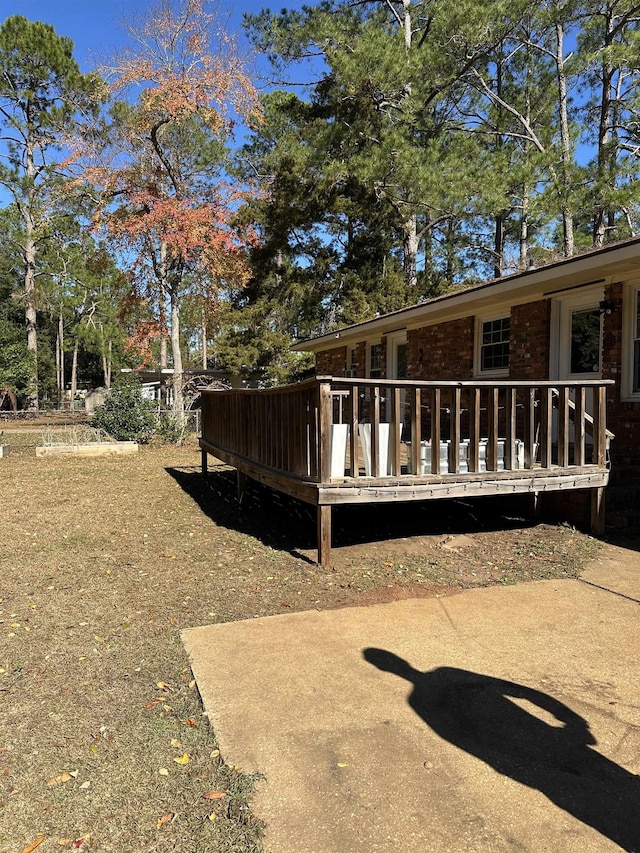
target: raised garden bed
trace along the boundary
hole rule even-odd
[[[135,442],[126,441],[122,442],[87,444],[38,446],[35,448],[37,457],[56,455],[68,455],[95,456],[125,454],[134,453],[138,451],[138,444]]]
[[[101,431],[84,425],[56,430],[50,427],[43,433],[43,443],[35,448],[37,457],[56,455],[103,456],[136,453],[139,445],[133,441],[115,441]]]

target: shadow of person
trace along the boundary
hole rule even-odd
[[[442,738],[484,761],[500,773],[541,792],[556,805],[610,839],[625,850],[640,853],[640,779],[591,748],[596,742],[585,720],[562,703],[545,693],[516,683],[455,668],[443,667],[422,673],[394,653],[368,647],[363,653],[364,658],[379,669],[396,675],[413,684],[414,688],[408,701],[416,713]]]

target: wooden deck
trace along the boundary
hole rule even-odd
[[[527,493],[536,497],[547,491],[592,489],[591,524],[595,534],[604,531],[604,488],[608,482],[607,447],[612,435],[606,430],[606,388],[611,382],[425,382],[319,377],[299,384],[264,390],[205,391],[202,396],[202,471],[206,477],[208,453],[237,469],[239,494],[247,476],[318,507],[318,562],[329,565],[331,546],[331,509],[335,504],[405,501]]]

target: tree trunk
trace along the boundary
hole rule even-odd
[[[171,324],[170,334],[173,360],[173,390],[174,394],[173,405],[174,415],[177,423],[182,427],[185,421],[184,414],[183,391],[183,375],[182,358],[180,346],[180,327],[178,289],[179,285],[174,285],[170,291],[171,298],[170,302],[171,314],[170,316]]]
[[[602,85],[598,127],[598,140],[596,186],[596,194],[593,223],[593,247],[600,247],[604,245],[606,236],[606,227],[607,207],[603,199],[604,184],[611,184],[610,169],[610,159],[612,155],[608,150],[610,139],[610,126],[612,103],[611,87],[615,70],[612,62],[606,58],[606,53],[601,66],[602,80]],[[606,29],[605,44],[607,48],[611,46],[613,25],[612,12],[608,9],[606,15]]]
[[[71,378],[71,403],[70,408],[73,413],[77,387],[77,372],[78,350],[78,341],[77,337],[74,346],[72,359]]]
[[[32,378],[32,387],[27,402],[27,409],[38,410],[39,405],[37,357],[37,317],[35,303],[35,284],[36,250],[33,221],[29,213],[25,217],[25,245],[24,249],[25,267],[24,289],[25,293],[25,322],[28,351],[33,354],[34,364],[34,374]]]
[[[419,239],[417,229],[417,216],[412,214],[403,224],[403,266],[405,281],[409,287],[414,288],[417,286],[417,256],[419,244]]]
[[[566,258],[574,254],[574,225],[571,200],[572,182],[571,174],[573,165],[571,152],[567,100],[567,83],[564,54],[564,29],[562,23],[557,22],[555,26],[556,38],[556,64],[558,87],[558,99],[561,145],[561,205],[563,229],[563,253]]]
[[[201,313],[201,323],[202,345],[202,366],[203,370],[207,370],[208,364],[207,341],[207,330],[205,314],[204,307]]]
[[[25,307],[25,322],[28,351],[33,354],[34,368],[30,392],[25,408],[38,411],[39,405],[37,347],[37,317],[35,303],[35,280],[37,247],[35,237],[34,209],[35,203],[34,183],[36,176],[36,168],[32,138],[28,132],[25,147],[25,170],[29,186],[23,214],[23,218],[25,229],[24,254],[25,268],[24,285]],[[29,122],[31,115],[31,111],[28,103],[26,117]]]
[[[494,278],[500,278],[503,273],[504,239],[504,221],[503,214],[499,213],[495,218],[494,247]]]
[[[523,182],[522,191],[522,205],[520,222],[519,243],[519,270],[523,271],[527,269],[529,264],[528,253],[528,239],[529,235],[528,226],[529,201],[528,192],[528,188],[525,181]]]
[[[100,328],[101,330],[102,344],[101,348],[102,354],[102,365],[104,384],[105,388],[109,389],[111,386],[112,352],[112,341],[105,342],[104,333],[104,328],[101,324]]]
[[[167,322],[167,313],[166,309],[167,301],[167,245],[165,241],[161,241],[160,246],[159,283],[159,317],[160,339],[159,365],[160,371],[166,371],[168,367]],[[160,397],[162,405],[166,407],[167,401],[167,387],[165,379],[161,379],[160,386]]]
[[[64,400],[65,381],[64,354],[64,327],[62,311],[61,308],[58,323],[58,330],[56,344],[57,387],[60,395],[60,402]]]

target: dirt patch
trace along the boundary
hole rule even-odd
[[[241,508],[236,504],[233,472],[215,464],[208,485],[201,480],[197,446],[142,448],[138,456],[97,459],[34,458],[37,430],[5,437],[12,453],[0,462],[0,505],[2,509],[0,568],[0,850],[14,853],[44,836],[40,851],[65,849],[81,839],[95,851],[252,851],[260,849],[260,825],[252,819],[249,804],[254,779],[223,763],[199,700],[179,635],[181,628],[313,608],[333,608],[422,595],[448,595],[466,587],[550,577],[575,576],[598,547],[591,538],[569,528],[531,524],[511,506],[451,503],[434,508],[381,507],[373,511],[336,510],[334,564],[325,570],[315,565],[315,518],[308,508],[256,486],[249,489]]]

